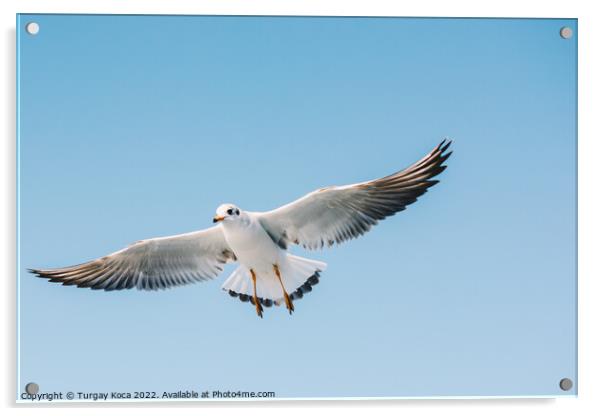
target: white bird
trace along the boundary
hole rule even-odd
[[[422,159],[404,170],[382,178],[350,185],[326,187],[312,192],[293,202],[268,212],[245,212],[233,204],[223,204],[218,207],[213,221],[218,224],[208,229],[180,235],[142,240],[114,253],[79,265],[53,269],[30,269],[30,271],[53,282],[105,290],[131,289],[154,290],[212,279],[218,276],[224,263],[237,260],[240,265],[223,284],[222,289],[243,301],[251,301],[259,316],[263,318],[263,307],[285,304],[290,314],[294,311],[293,301],[302,297],[319,281],[320,273],[326,269],[326,263],[295,256],[287,252],[288,245],[294,243],[309,249],[318,249],[361,236],[380,220],[403,210],[439,181],[431,179],[447,168],[443,164],[452,152],[445,153],[452,141],[444,140]]]

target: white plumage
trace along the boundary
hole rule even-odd
[[[319,282],[320,273],[326,269],[326,263],[294,256],[286,251],[289,244],[298,244],[308,249],[316,249],[342,242],[362,235],[379,221],[404,209],[438,181],[431,179],[445,169],[444,163],[452,152],[446,152],[451,143],[445,140],[422,159],[406,169],[382,178],[352,185],[323,188],[310,193],[296,201],[269,212],[246,212],[232,204],[223,204],[218,207],[214,220],[218,225],[205,230],[174,236],[139,241],[117,252],[79,265],[53,269],[31,269],[32,272],[53,282],[105,290],[131,289],[155,290],[215,278],[222,270],[222,264],[231,261],[238,261],[240,265],[223,284],[223,289],[244,301],[252,301],[258,314],[262,317],[263,307],[285,303],[290,313],[294,310],[292,301],[300,298]]]

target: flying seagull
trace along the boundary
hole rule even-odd
[[[403,210],[439,181],[431,179],[447,168],[443,164],[453,152],[446,152],[452,141],[444,140],[422,159],[405,169],[382,178],[350,185],[321,188],[293,202],[268,212],[248,212],[231,203],[219,205],[213,222],[218,224],[208,229],[179,235],[142,240],[114,253],[79,265],[53,269],[30,269],[29,271],[53,282],[95,289],[114,290],[129,289],[154,290],[203,281],[217,277],[225,263],[238,261],[240,265],[223,284],[222,288],[232,296],[253,304],[259,317],[263,317],[263,307],[285,305],[290,314],[294,311],[293,301],[302,298],[319,280],[320,274],[326,267],[325,263],[292,255],[286,251],[289,244],[296,244],[312,250],[334,245],[363,235],[381,220]]]

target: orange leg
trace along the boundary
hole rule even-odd
[[[253,298],[254,302],[256,311],[258,316],[263,319],[263,308],[257,296],[256,287],[256,275],[253,269],[250,269],[250,271],[253,283],[253,293],[254,291]]]
[[[278,278],[279,281],[283,291],[285,303],[290,315],[294,310],[294,306],[291,299],[290,299],[289,295],[286,291],[283,284],[278,266],[278,265],[274,264],[273,267],[275,273]]]

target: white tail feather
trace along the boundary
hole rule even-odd
[[[307,279],[313,275],[317,271],[324,271],[328,267],[326,263],[314,260],[304,258],[288,254],[287,257],[287,261],[282,265],[280,265],[280,270],[285,288],[288,293],[292,293],[298,288],[305,283]]]
[[[323,271],[328,267],[326,263],[318,261],[287,254],[285,261],[278,265],[285,290],[290,294],[294,292],[300,287],[312,276],[317,272]],[[256,273],[257,279],[257,297],[265,299],[269,299],[279,303],[283,298],[282,288],[274,271],[270,272]],[[251,273],[247,267],[240,265],[228,278],[222,286],[222,289],[244,295],[253,296],[253,285],[251,279]]]

